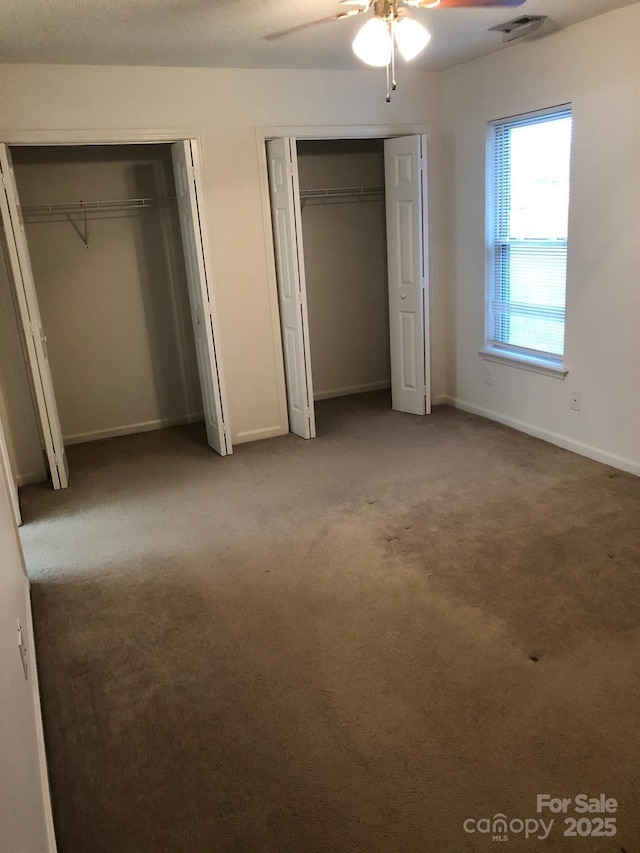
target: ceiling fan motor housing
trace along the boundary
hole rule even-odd
[[[374,0],[373,7],[374,15],[389,21],[395,19],[398,15],[397,0]]]

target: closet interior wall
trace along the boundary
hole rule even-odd
[[[365,140],[336,140],[298,141],[297,148],[302,211],[302,224],[308,308],[312,374],[315,400],[390,386],[390,360],[384,183],[384,140]],[[381,190],[357,201],[357,195],[320,198],[304,196],[310,189],[375,188]]]
[[[13,158],[56,397],[65,445],[202,419],[202,409],[173,176],[170,147],[165,145],[12,147]],[[79,212],[39,212],[34,209],[46,205],[128,199],[152,199],[150,207],[125,206],[103,210]],[[26,390],[22,381],[20,408],[14,383],[1,376],[11,439],[15,435],[24,416]],[[19,482],[31,479],[27,458],[36,455],[33,447],[13,460]]]

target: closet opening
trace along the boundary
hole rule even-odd
[[[391,380],[384,174],[384,152],[383,139],[359,140],[298,140],[297,148],[303,245],[309,326],[310,358],[314,401],[391,387]]]
[[[426,137],[419,134],[387,138],[323,139],[275,138],[267,141],[267,166],[290,431],[305,438],[316,437],[314,401],[391,387],[392,409],[419,415],[429,414],[428,246],[426,220]]]
[[[66,488],[69,476],[65,445],[203,421],[209,445],[223,456],[231,451],[206,235],[197,141],[182,140],[172,143],[0,146],[4,190],[0,195],[4,233],[4,273],[0,285],[0,389],[0,409],[12,471],[19,484],[51,478],[54,488]]]

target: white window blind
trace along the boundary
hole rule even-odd
[[[567,237],[570,180],[571,108],[562,108],[540,114],[497,122],[491,125],[491,212],[488,223],[491,258],[489,273],[489,310],[487,336],[488,347],[525,357],[529,355],[561,363],[564,350]]]

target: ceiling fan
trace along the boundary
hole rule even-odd
[[[386,67],[387,77],[387,102],[391,100],[391,92],[396,89],[395,72],[395,47],[407,62],[412,59],[426,47],[431,37],[424,26],[408,15],[408,8],[433,9],[506,7],[511,8],[523,5],[526,0],[339,0],[341,5],[356,7],[327,17],[298,25],[266,36],[269,41],[280,38],[310,27],[373,12],[373,14],[361,28],[352,43],[353,52],[368,65]]]

